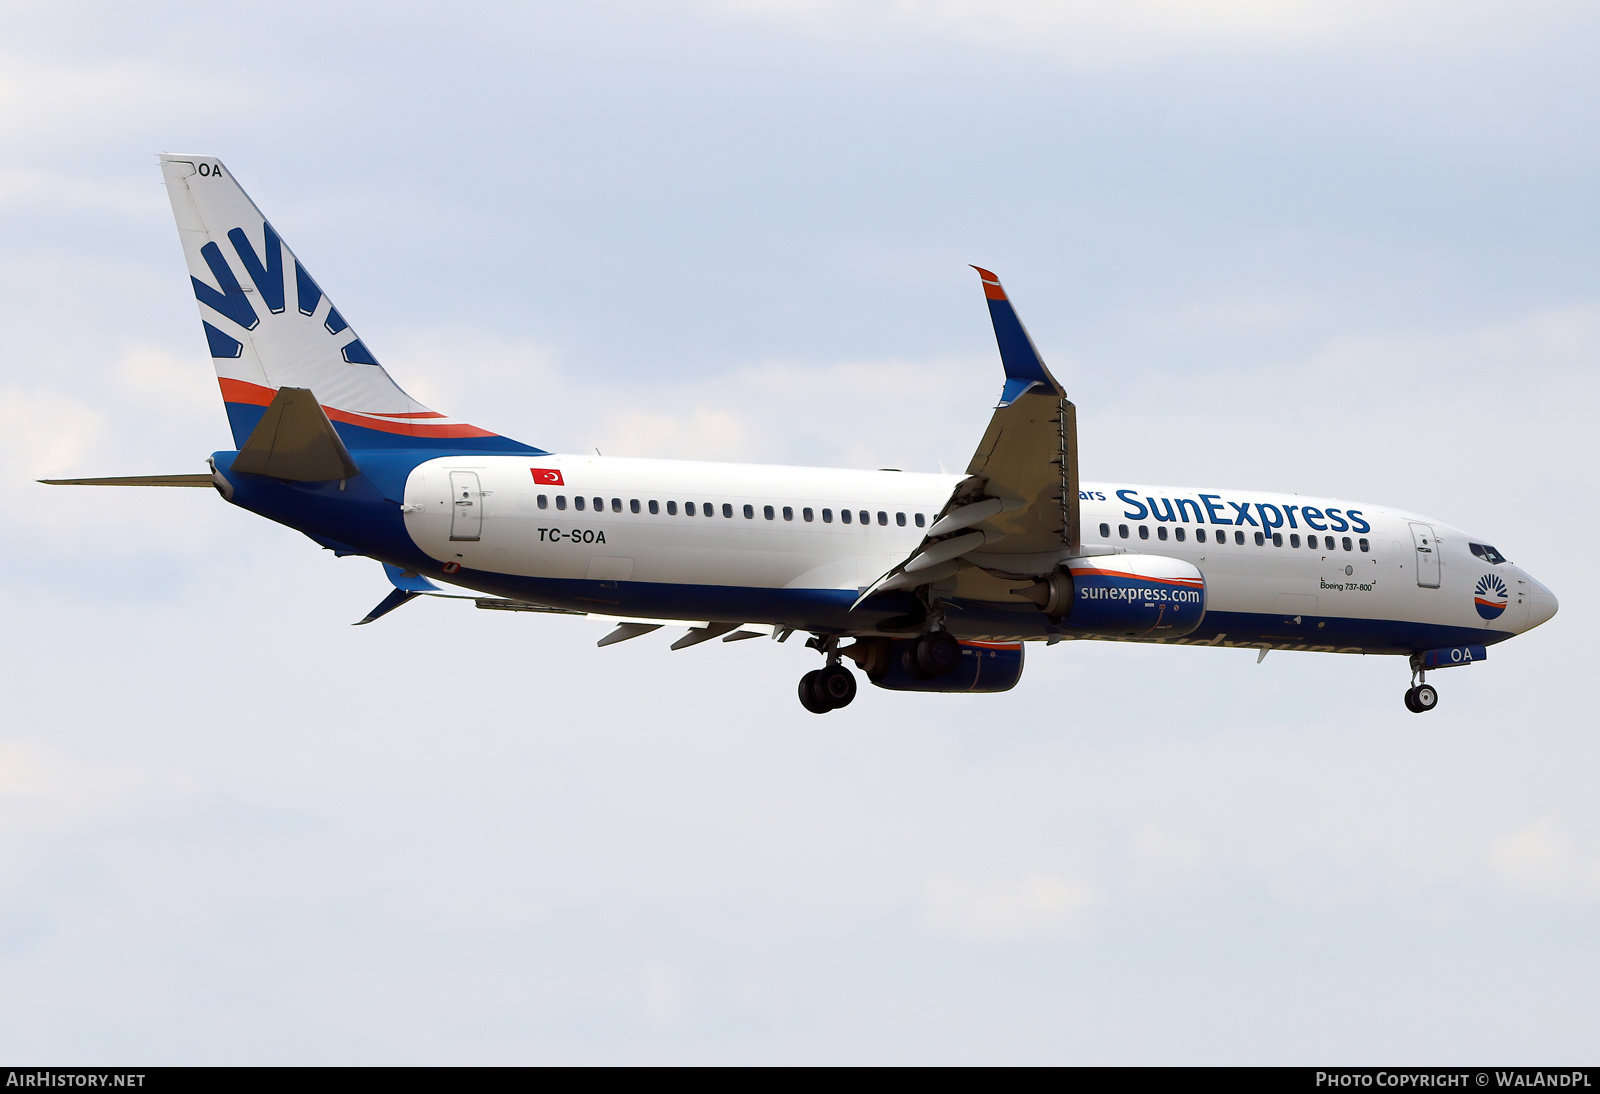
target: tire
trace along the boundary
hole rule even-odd
[[[932,679],[952,673],[959,665],[961,653],[960,645],[950,634],[943,632],[933,632],[920,637],[915,647],[916,657],[922,679]]]
[[[1429,712],[1437,706],[1438,700],[1438,693],[1431,685],[1423,684],[1415,688],[1413,701],[1417,712],[1422,713]]]
[[[920,644],[920,638],[907,643],[900,656],[901,664],[907,674],[913,678],[919,680],[928,679],[921,667],[917,654]]]
[[[849,705],[856,696],[857,686],[853,674],[842,666],[835,664],[824,669],[813,687],[818,698],[829,704],[830,709],[838,709]]]
[[[1415,693],[1417,688],[1413,687],[1408,689],[1405,693],[1404,702],[1407,709],[1413,713],[1421,713],[1422,711],[1416,704]]]
[[[798,696],[803,707],[808,711],[814,714],[825,714],[832,708],[824,702],[817,692],[818,679],[822,674],[822,670],[812,670],[801,677],[798,687]]]

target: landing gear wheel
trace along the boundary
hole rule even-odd
[[[1405,692],[1404,701],[1406,708],[1413,713],[1421,713],[1422,709],[1416,705],[1416,688],[1412,687]]]
[[[813,686],[817,695],[829,704],[830,709],[838,709],[849,705],[856,696],[857,686],[853,674],[841,665],[833,664],[820,671],[821,675]]]
[[[920,636],[906,647],[903,657],[903,664],[909,674],[916,678],[925,680],[937,678],[953,671],[959,664],[961,652],[959,643],[949,633],[936,631]]]
[[[1422,684],[1414,689],[1412,702],[1414,711],[1418,713],[1423,713],[1431,711],[1438,705],[1438,695],[1436,690],[1432,685]]]
[[[828,712],[831,708],[818,693],[817,684],[824,670],[812,670],[801,677],[798,687],[798,696],[803,707],[808,711],[814,714],[823,714]]]

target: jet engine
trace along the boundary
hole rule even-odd
[[[1189,634],[1198,627],[1205,613],[1205,587],[1202,573],[1190,562],[1166,556],[1135,554],[1121,554],[1073,558],[1036,585],[1013,591],[1037,604],[1063,628],[1090,635],[1111,637],[1170,638]]]
[[[990,693],[1010,690],[1019,680],[1025,663],[1022,643],[956,641],[945,636],[959,651],[952,666],[931,677],[918,671],[915,650],[918,639],[905,640],[874,637],[860,639],[840,652],[855,661],[875,686],[897,691]]]

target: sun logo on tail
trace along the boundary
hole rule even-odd
[[[1507,606],[1509,598],[1507,587],[1501,578],[1494,574],[1486,574],[1478,582],[1474,589],[1475,605],[1478,615],[1487,620],[1495,619],[1503,613]]]

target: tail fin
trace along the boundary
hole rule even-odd
[[[218,159],[212,156],[163,154],[159,158],[236,445],[242,449],[280,387],[310,388],[345,444],[352,449],[394,447],[537,453],[542,451],[438,413],[415,401],[396,385],[364,343]]]

